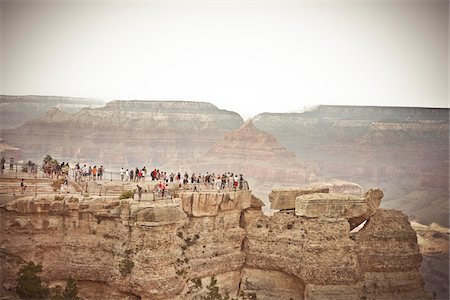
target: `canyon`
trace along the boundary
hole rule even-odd
[[[24,124],[25,122],[42,116],[51,108],[56,107],[63,111],[70,113],[74,113],[86,107],[90,107],[93,108],[102,106],[106,103],[104,100],[88,98],[79,98],[55,96],[38,96],[36,95],[22,96],[0,95],[0,119],[2,120],[0,123],[0,130],[7,129],[11,129]]]
[[[341,299],[431,299],[431,294],[426,291],[419,269],[422,260],[415,232],[409,223],[407,216],[398,211],[378,208],[384,194],[379,190],[370,190],[364,194],[358,193],[354,185],[346,194],[346,189],[315,185],[314,189],[274,190],[272,197],[275,207],[284,199],[284,209],[271,216],[263,215],[261,208],[264,204],[248,190],[225,192],[197,192],[177,190],[174,198],[154,201],[119,200],[117,196],[83,195],[75,191],[69,194],[41,193],[37,195],[21,195],[1,202],[1,251],[2,295],[12,291],[19,266],[26,261],[33,261],[43,265],[42,279],[50,286],[60,284],[70,276],[77,279],[80,295],[87,299],[204,299],[214,294],[219,299],[228,297],[242,299],[322,299],[326,298]],[[38,179],[43,190],[53,181]],[[350,230],[358,223],[364,226],[357,233]]]
[[[22,149],[22,158],[40,161],[45,155],[50,154],[59,160],[92,164],[101,164],[110,170],[147,166],[172,171],[203,173],[207,171],[244,173],[256,195],[268,204],[267,194],[275,187],[299,186],[316,181],[339,179],[359,183],[365,188],[377,186],[385,191],[384,208],[400,209],[416,221],[426,224],[435,222],[448,227],[449,137],[449,109],[390,107],[320,106],[302,113],[265,113],[255,116],[247,127],[237,113],[219,109],[210,103],[182,101],[112,101],[101,107],[85,108],[73,113],[53,108],[39,118],[30,120],[16,128],[3,130],[2,135],[7,144]]]
[[[234,241],[232,258],[245,267],[234,267],[215,276],[222,292],[243,291],[247,298],[261,288],[263,295],[284,294],[296,289],[298,295],[311,295],[311,284],[307,294],[303,275],[285,269],[280,262],[273,262],[271,270],[257,268],[257,263],[246,269],[247,260],[255,253],[248,242],[255,230],[242,224],[248,215],[248,224],[254,224],[254,217],[262,222],[255,225],[258,231],[264,227],[271,228],[289,216],[296,222],[295,203],[298,189],[318,192],[324,189],[330,193],[355,195],[376,186],[385,193],[380,209],[376,210],[382,223],[393,219],[403,224],[404,215],[392,213],[392,209],[401,211],[408,216],[419,239],[419,247],[424,258],[421,267],[427,290],[433,291],[438,299],[448,299],[448,249],[441,245],[448,243],[449,209],[449,109],[439,109],[390,107],[319,106],[303,113],[261,114],[246,122],[236,113],[220,109],[209,103],[182,101],[112,101],[103,106],[87,107],[70,110],[54,107],[39,116],[30,115],[14,128],[2,121],[2,136],[7,147],[20,147],[23,159],[39,162],[49,153],[58,160],[91,164],[103,164],[109,170],[117,170],[121,167],[154,167],[168,171],[204,173],[208,171],[243,173],[252,190],[252,196],[245,196],[257,207],[235,208],[233,217],[230,211],[222,212],[220,200],[216,199],[220,219],[201,219],[208,224],[195,224],[196,228],[216,228],[216,222],[234,224],[219,233]],[[212,275],[199,272],[202,276],[179,282],[171,289],[184,291],[176,297],[187,297],[184,293],[190,290],[194,298],[207,291]],[[119,297],[142,295],[140,290],[111,291],[111,281],[91,282],[91,277],[83,277],[83,290],[95,289],[104,297]],[[180,196],[179,208],[172,212],[177,220],[183,213],[189,215],[180,223],[185,224],[189,218],[217,218],[215,208],[201,216],[189,216],[190,210],[183,206],[184,198]],[[269,242],[258,236],[254,237],[268,253],[281,245],[271,231],[266,231]],[[188,233],[178,223],[162,230],[181,233],[192,241],[196,233],[188,226]],[[75,217],[71,222],[90,229],[93,225],[82,218],[78,208],[74,208]],[[304,245],[295,237],[288,237],[291,231],[280,230],[275,233],[291,244]],[[354,295],[361,295],[360,283],[364,271],[358,269],[359,274],[352,277],[357,284]],[[356,251],[353,244],[362,231],[351,235],[350,251]],[[391,270],[392,278],[404,283],[397,271]],[[55,201],[45,198],[37,202],[52,206]],[[122,253],[117,255],[116,264],[129,258]],[[186,258],[192,263],[198,258],[191,252]],[[262,255],[256,254],[260,262],[273,259]],[[418,285],[420,281],[417,274],[409,273]],[[124,238],[123,228],[119,227],[120,233],[116,240]],[[269,277],[284,284],[271,285]],[[340,240],[339,247],[350,244],[347,240]],[[247,286],[242,274],[252,278]],[[179,265],[175,271],[189,273]],[[127,230],[136,233],[135,227],[126,226]],[[109,200],[120,203],[120,209],[126,205],[116,199]],[[153,207],[149,215],[160,214]],[[76,203],[87,199],[79,198],[70,200]],[[35,256],[27,254],[23,259],[30,260]],[[4,225],[20,227],[19,222]],[[283,245],[283,251],[295,251]],[[168,249],[175,249],[177,245],[170,244]],[[182,250],[175,250],[178,259]],[[11,266],[12,275],[18,266]],[[233,231],[233,237],[227,236],[229,230]],[[83,271],[75,270],[72,274],[77,275]],[[168,278],[180,277],[171,273]],[[44,239],[47,232],[39,236]],[[421,264],[416,261],[413,268]],[[276,194],[270,192],[284,191]]]

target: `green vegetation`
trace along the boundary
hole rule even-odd
[[[214,275],[213,277],[212,275],[210,284],[207,286],[208,292],[209,293],[205,296],[202,296],[201,299],[204,300],[232,300],[227,293],[223,297],[219,292],[219,287],[217,287],[217,280]],[[257,297],[253,298],[256,299],[256,298]]]
[[[21,299],[41,299],[64,300],[80,300],[78,294],[77,281],[70,277],[66,281],[66,286],[63,292],[61,285],[58,285],[51,290],[42,284],[40,277],[38,274],[42,272],[42,266],[39,264],[35,264],[31,261],[20,268],[17,281],[16,292]]]
[[[66,286],[64,290],[65,291],[63,291],[61,286],[58,285],[51,289],[51,295],[53,295],[49,298],[52,300],[79,300],[82,298],[78,297],[78,292],[77,281],[70,277],[66,280]]]
[[[38,264],[36,266],[33,262],[29,262],[20,268],[17,281],[16,292],[20,298],[27,299],[44,299],[48,297],[49,293],[48,288],[42,285],[40,277],[38,274],[42,272],[42,266]]]
[[[119,267],[120,273],[123,275],[121,276],[126,276],[130,274],[134,266],[134,263],[128,259],[125,259],[120,262]]]
[[[77,281],[70,277],[66,280],[66,287],[63,293],[63,297],[64,299],[73,300],[77,300],[81,299],[76,295],[78,294]]]
[[[128,191],[123,191],[119,197],[119,199],[124,199],[133,198],[134,196],[134,191],[132,190],[126,190]]]
[[[200,278],[197,278],[195,279],[190,280],[194,283],[196,289],[202,288],[202,283]]]

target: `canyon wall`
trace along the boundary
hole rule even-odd
[[[257,196],[268,202],[265,197],[274,187],[297,186],[320,179],[330,180],[336,178],[359,183],[365,188],[379,185],[385,192],[384,207],[403,210],[410,217],[426,224],[436,222],[449,227],[449,109],[340,106],[319,106],[307,112],[281,114],[265,113],[252,118],[252,124],[239,129],[244,123],[238,114],[220,109],[209,103],[177,101],[112,101],[103,107],[82,109],[74,114],[55,108],[40,117],[14,129],[2,130],[5,143],[21,148],[23,160],[31,159],[40,162],[48,153],[59,160],[104,165],[109,170],[147,166],[171,171],[206,172],[226,172],[243,173]]]
[[[272,217],[263,215],[261,209],[262,203],[248,190],[224,193],[179,191],[174,199],[140,202],[129,199],[122,200],[112,197],[81,196],[69,195],[56,197],[52,195],[28,196],[1,203],[1,254],[2,294],[14,288],[18,267],[25,261],[33,261],[43,265],[42,279],[50,285],[61,284],[69,275],[77,279],[80,294],[87,299],[199,299],[210,296],[246,299],[324,299],[378,299],[427,299],[431,296],[424,290],[421,276],[418,269],[422,260],[416,238],[406,216],[398,211],[377,209],[368,215],[365,226],[358,233],[350,233],[350,218],[366,213],[369,206],[369,196],[348,196],[323,192],[301,195],[294,200],[295,208],[278,212]]]
[[[92,164],[101,164],[111,169],[115,169],[148,166],[162,166],[170,160],[191,160],[203,154],[216,142],[222,139],[225,132],[239,128],[244,121],[237,113],[221,110],[209,103],[180,101],[113,101],[102,107],[93,109],[85,108],[74,114],[64,112],[55,108],[47,112],[43,117],[30,121],[23,125],[12,130],[3,130],[4,140],[22,149],[24,156],[39,161],[49,153],[61,161],[71,161]]]
[[[445,226],[449,225],[448,193],[449,189],[449,109],[390,107],[326,106],[319,106],[307,112],[282,114],[264,113],[253,118],[253,125],[275,136],[280,143],[292,151],[306,163],[317,163],[323,176],[329,178],[338,178],[362,184],[366,188],[372,186],[380,186],[385,192],[386,198],[383,205],[387,208],[400,209],[423,223],[437,222]]]
[[[28,121],[35,119],[45,114],[51,107],[56,107],[65,112],[75,113],[85,107],[98,107],[104,105],[104,101],[99,99],[81,98],[54,96],[35,96],[31,95],[27,96],[18,96],[0,95],[0,119],[2,120],[0,123],[0,130],[13,128],[21,125]]]

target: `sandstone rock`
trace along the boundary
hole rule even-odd
[[[329,187],[317,187],[319,188],[301,189],[297,189],[293,188],[289,189],[274,189],[269,195],[269,199],[271,204],[271,208],[274,209],[284,210],[287,209],[295,209],[295,200],[298,196],[303,195],[318,193],[329,193]]]
[[[449,108],[379,107],[357,106],[339,106],[321,105],[301,113],[265,113],[255,116],[252,120],[255,127],[275,136],[280,144],[292,151],[305,163],[317,163],[323,176],[338,178],[350,178],[355,182],[364,182],[364,186],[377,186],[382,188],[385,194],[385,208],[399,209],[423,223],[437,222],[448,227],[450,218],[448,213],[449,185]]]
[[[403,298],[427,298],[418,269],[421,258],[413,231],[403,213],[378,209],[361,230],[355,234],[349,234],[349,221],[343,217],[306,217],[283,211],[276,213],[271,217],[263,215],[257,203],[252,205],[251,191],[246,190],[226,193],[199,192],[179,192],[179,198],[151,201],[119,200],[115,197],[90,197],[74,196],[68,199],[56,200],[48,196],[17,199],[1,206],[0,260],[3,284],[14,284],[21,261],[33,261],[43,265],[42,279],[45,283],[56,284],[71,276],[77,279],[81,296],[90,299],[104,298],[113,299],[196,299],[209,296],[211,291],[224,297],[228,294],[232,298],[256,296],[260,299],[286,298],[301,299]],[[349,198],[356,196],[325,194],[312,194],[298,197],[321,195]]]
[[[242,283],[240,287],[240,296],[250,299],[255,295],[257,299],[268,300],[277,298],[282,299],[304,299],[304,283],[297,277],[289,275],[279,271],[255,269],[251,268],[243,268],[241,272]]]
[[[416,235],[408,221],[407,217],[399,211],[378,209],[368,222],[359,232],[354,234],[354,238],[358,245],[357,249],[357,253],[359,264],[365,274],[364,279],[364,294],[370,297],[375,297],[387,299],[398,299],[402,294],[411,299],[431,299],[431,295],[425,292],[423,288],[424,283],[418,271],[422,261],[422,257],[418,248]],[[389,252],[389,256],[384,254]],[[391,224],[396,226],[388,226]]]
[[[10,129],[43,115],[52,107],[56,107],[62,111],[74,113],[85,107],[98,107],[104,104],[104,101],[96,99],[80,98],[53,96],[18,96],[0,95],[0,118],[2,121],[0,124],[0,130],[5,129]]]
[[[58,110],[53,110],[42,116],[14,129],[4,130],[2,134],[6,142],[24,149],[24,156],[33,160],[40,161],[49,153],[59,160],[92,164],[103,164],[107,170],[118,170],[122,167],[141,167],[150,163],[160,165],[164,162],[191,159],[201,155],[216,142],[222,139],[225,132],[236,129],[244,122],[237,113],[221,110],[209,103],[182,101],[111,101],[102,107],[94,108],[86,108],[74,113],[68,113]],[[180,162],[177,167],[184,165]]]
[[[360,216],[366,213],[367,209],[367,205],[365,199],[361,197],[350,196],[338,194],[320,193],[315,193],[313,194],[301,195],[296,198],[296,207],[295,212],[297,216],[312,217],[317,217],[344,218],[348,219]]]
[[[192,165],[192,167],[200,170],[216,170],[221,173],[228,172],[238,172],[244,174],[244,178],[251,178],[262,182],[275,183],[291,183],[302,184],[307,183],[316,178],[318,172],[317,168],[313,169],[297,160],[294,153],[281,146],[273,136],[256,128],[249,119],[246,123],[236,130],[226,133],[223,139],[215,144],[208,150],[206,154],[198,158]]]
[[[338,180],[334,179],[329,182],[319,182],[311,183],[307,185],[300,188],[283,188],[273,189],[269,195],[269,199],[271,203],[271,208],[279,210],[288,209],[295,209],[295,200],[298,196],[303,195],[317,193],[331,193],[362,196],[362,187],[355,183]]]
[[[382,191],[378,189],[370,189],[365,195],[365,202],[367,206],[367,209],[362,215],[355,217],[349,219],[350,227],[351,230],[355,228],[364,222],[364,221],[369,219],[376,211],[380,206],[381,202],[382,199],[384,195]]]

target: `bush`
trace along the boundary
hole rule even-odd
[[[120,273],[124,276],[131,274],[131,272],[134,266],[134,263],[131,261],[127,259],[125,259],[120,262],[119,267]]]
[[[48,297],[49,293],[48,287],[42,286],[41,280],[38,274],[42,272],[42,266],[38,264],[36,266],[33,261],[26,263],[26,265],[21,267],[18,274],[17,284],[16,288],[16,292],[21,298],[28,299],[44,299]]]
[[[134,191],[132,190],[126,190],[128,191],[123,191],[119,197],[119,199],[124,199],[133,198],[134,196]]]
[[[63,297],[64,299],[73,300],[77,300],[81,299],[76,295],[78,294],[77,281],[70,277],[66,280],[66,287],[63,293]]]

